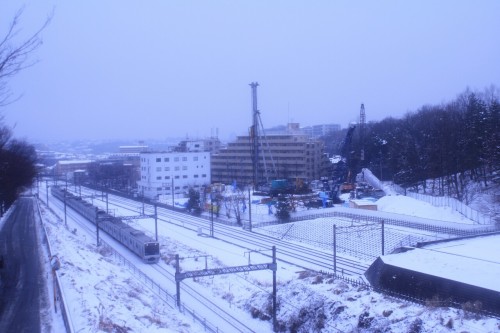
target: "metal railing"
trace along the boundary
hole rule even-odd
[[[56,269],[53,275],[57,287],[56,291],[59,295],[58,299],[60,303],[61,314],[63,319],[64,325],[66,329],[66,332],[71,333],[75,332],[75,331],[71,317],[70,312],[66,304],[67,303],[65,299],[64,289],[61,287],[61,283],[59,275]],[[51,258],[53,257],[52,251],[48,235],[45,226],[43,222],[41,211],[40,212],[39,200],[34,200],[36,204],[36,209],[38,213],[43,231],[43,241],[46,245],[48,251]]]

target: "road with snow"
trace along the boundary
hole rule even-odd
[[[40,332],[40,299],[43,295],[43,284],[45,279],[41,277],[40,259],[39,255],[40,251],[37,239],[32,198],[21,198],[15,202],[15,206],[0,232],[0,252],[4,259],[3,268],[0,269],[0,332]]]

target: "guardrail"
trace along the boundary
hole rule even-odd
[[[65,299],[64,291],[61,286],[60,278],[58,273],[56,269],[53,275],[56,285],[57,289],[56,291],[59,295],[59,299],[61,311],[62,316],[65,328],[66,328],[66,332],[71,333],[75,332],[69,309],[67,307]],[[43,231],[43,240],[45,243],[48,251],[51,258],[53,257],[52,251],[47,233],[45,226],[42,222],[43,221],[40,209],[38,196],[35,201],[36,205],[36,209],[38,213]]]

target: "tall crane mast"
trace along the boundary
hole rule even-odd
[[[262,180],[260,178],[262,174],[265,178],[266,182],[269,182],[269,172],[275,177],[276,175],[276,168],[272,154],[269,147],[260,115],[257,105],[257,87],[260,85],[256,82],[250,83],[252,94],[252,125],[250,129],[251,148],[252,152],[253,176],[254,190]],[[267,147],[267,156],[270,160],[271,164],[268,168],[264,147]],[[263,170],[260,170],[261,166],[260,164],[261,160],[263,165]],[[262,138],[264,142],[260,142],[261,138]]]
[[[258,182],[259,153],[259,117],[260,113],[257,106],[257,87],[260,85],[256,82],[250,83],[252,94],[252,125],[250,131],[250,137],[252,141],[252,155],[253,177],[253,184],[254,188],[257,186]]]

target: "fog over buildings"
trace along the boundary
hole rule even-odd
[[[352,121],[358,121],[360,104],[365,103],[367,121],[380,120],[388,116],[399,117],[426,104],[437,104],[451,100],[467,88],[481,90],[491,85],[500,86],[500,47],[498,40],[500,5],[499,1],[416,1],[412,2],[384,1],[333,2],[279,1],[275,2],[191,1],[94,1],[76,2],[51,0],[42,2],[25,2],[18,33],[19,40],[37,30],[53,12],[51,23],[43,32],[43,44],[32,57],[38,62],[9,81],[12,94],[20,99],[0,110],[8,126],[14,127],[16,136],[34,141],[89,139],[151,139],[208,137],[216,133],[224,140],[246,134],[251,123],[252,109],[249,82],[259,82],[258,103],[264,125],[269,128],[293,122],[306,126],[322,124],[340,124],[344,129]],[[5,32],[15,13],[24,2],[4,2],[0,6],[0,31]]]

